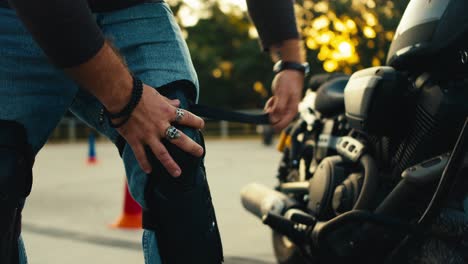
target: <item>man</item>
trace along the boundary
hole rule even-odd
[[[34,157],[44,144],[51,132],[67,109],[112,140],[118,147],[124,163],[131,193],[144,209],[144,224],[143,246],[146,263],[221,263],[223,259],[220,239],[203,164],[203,140],[199,132],[204,125],[203,120],[184,109],[198,97],[198,81],[184,40],[169,8],[162,0],[39,0],[0,0],[0,121],[0,140],[0,155],[15,157],[0,161],[0,194],[6,198],[0,201],[0,209],[5,216],[0,221],[0,263],[27,263],[20,237],[20,212],[31,186],[31,169]],[[262,39],[263,48],[282,58],[272,85],[274,95],[268,102],[265,108],[274,127],[280,129],[286,126],[296,114],[301,95],[305,69],[291,0],[248,0],[249,11]]]

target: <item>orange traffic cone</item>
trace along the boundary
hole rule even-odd
[[[142,210],[140,206],[131,196],[128,189],[128,185],[126,182],[125,187],[124,204],[123,211],[122,215],[118,218],[116,222],[110,225],[113,228],[119,228],[138,229],[142,227]]]

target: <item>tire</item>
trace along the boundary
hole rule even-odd
[[[277,260],[279,264],[310,264],[306,260],[302,255],[299,249],[292,243],[284,238],[284,236],[278,233],[273,231],[272,236],[274,252]]]

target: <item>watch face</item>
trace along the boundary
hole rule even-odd
[[[274,65],[273,70],[274,73],[277,73],[281,71],[282,69],[282,61],[281,60],[277,61]]]
[[[304,74],[307,75],[309,74],[310,70],[310,68],[309,63],[305,62],[304,64],[303,62],[303,65],[305,69]]]

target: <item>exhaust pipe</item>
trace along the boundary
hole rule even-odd
[[[280,192],[274,190],[264,185],[256,183],[251,183],[244,187],[241,191],[241,200],[243,205],[245,209],[261,219],[269,213],[274,213],[279,215],[283,215],[286,210],[296,206],[297,202],[284,194]]]

